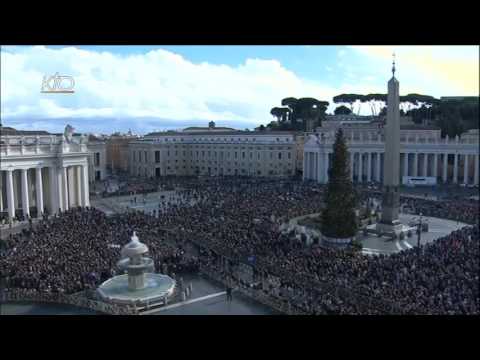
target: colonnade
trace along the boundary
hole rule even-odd
[[[435,177],[445,183],[475,185],[479,184],[479,154],[468,154],[441,152],[424,153],[416,152],[402,152],[400,155],[400,172],[401,176]],[[384,160],[383,151],[350,151],[350,174],[352,181],[359,182],[383,182],[383,164]],[[304,154],[304,179],[309,179],[324,183],[328,182],[328,174],[327,170],[330,166],[331,152],[319,151],[306,151]],[[449,171],[449,166],[453,161],[453,166],[451,171]]]
[[[20,209],[24,217],[30,217],[31,208],[36,208],[36,214],[39,218],[47,209],[50,214],[56,213],[59,210],[65,211],[74,206],[90,206],[89,201],[89,189],[88,168],[86,163],[81,165],[66,165],[59,167],[37,167],[31,168],[25,167],[8,169],[0,171],[0,213],[7,212],[9,218],[14,218]]]

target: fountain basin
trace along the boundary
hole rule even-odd
[[[119,275],[107,280],[98,287],[97,291],[104,300],[120,304],[132,304],[134,303],[141,306],[147,304],[151,304],[165,302],[165,299],[172,295],[176,284],[175,280],[165,274],[145,273],[145,284],[144,288],[133,291],[129,290],[129,284],[128,275]]]

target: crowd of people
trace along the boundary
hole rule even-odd
[[[357,252],[325,248],[319,245],[307,246],[291,235],[282,234],[278,226],[293,217],[322,211],[324,188],[295,181],[279,181],[248,179],[212,179],[204,181],[176,180],[175,186],[181,186],[180,197],[190,200],[164,207],[154,216],[137,212],[108,217],[96,209],[74,209],[42,222],[30,233],[13,236],[5,253],[0,261],[0,272],[7,275],[9,286],[13,288],[28,288],[43,292],[75,293],[86,288],[92,288],[114,274],[120,254],[119,245],[123,247],[135,230],[141,241],[148,245],[157,270],[175,276],[185,271],[197,271],[202,268],[217,273],[239,286],[249,286],[258,293],[297,309],[302,313],[321,314],[479,314],[479,242],[478,203],[435,201],[419,199],[401,199],[425,215],[449,218],[471,224],[436,241],[422,246],[420,255],[416,248],[388,256],[364,256]],[[238,273],[241,266],[251,267],[252,279],[248,281]],[[361,198],[376,197],[375,193],[362,190]]]
[[[133,231],[136,231],[142,242],[146,243],[157,268],[161,265],[162,269],[172,274],[178,274],[195,268],[195,260],[187,257],[181,244],[176,245],[170,241],[169,233],[156,226],[156,218],[140,213],[131,213],[108,217],[102,212],[94,208],[73,208],[61,214],[39,222],[34,228],[10,236],[6,241],[7,249],[3,250],[0,266],[0,273],[7,278],[8,286],[14,288],[32,289],[41,292],[70,294],[97,287],[100,283],[116,274],[116,264],[120,257],[120,248],[129,241]]]

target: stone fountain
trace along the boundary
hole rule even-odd
[[[144,244],[140,242],[135,232],[134,232],[130,242],[123,247],[121,251],[122,258],[117,262],[117,267],[126,273],[109,279],[100,285],[97,290],[100,296],[106,301],[121,304],[127,304],[139,306],[152,306],[160,304],[166,304],[169,298],[174,292],[176,281],[167,275],[155,273],[153,260],[146,255],[148,252],[148,247]]]

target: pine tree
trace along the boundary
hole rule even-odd
[[[357,204],[357,198],[350,176],[349,153],[343,135],[342,129],[339,129],[336,135],[336,139],[333,148],[332,166],[329,172],[329,181],[327,187],[325,202],[326,206],[322,213],[322,234],[329,237],[340,238],[346,238],[353,237],[357,232],[357,222],[355,212],[355,208]]]

